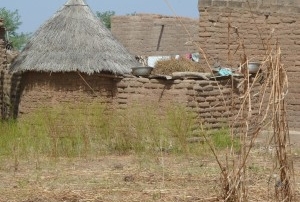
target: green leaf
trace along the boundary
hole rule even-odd
[[[4,25],[7,32],[6,39],[8,41],[12,44],[14,48],[19,50],[22,49],[29,39],[30,35],[29,33],[20,33],[22,34],[17,33],[17,31],[22,23],[21,20],[20,22],[21,17],[19,14],[18,10],[12,11],[9,10],[4,7],[5,8],[0,8],[0,18],[3,18],[4,20]]]
[[[111,27],[111,17],[115,15],[115,11],[111,11],[99,12],[97,10],[96,14],[97,16],[102,22],[106,27],[106,28],[110,29]]]

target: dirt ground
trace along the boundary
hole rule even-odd
[[[137,201],[208,201],[219,201],[217,197],[220,192],[220,171],[213,157],[211,156],[200,157],[194,156],[177,156],[158,152],[157,156],[153,156],[143,155],[139,156],[133,155],[119,156],[115,155],[109,155],[91,159],[59,159],[43,158],[16,162],[13,160],[1,160],[0,169],[0,202],[81,202],[128,201],[132,202]],[[257,143],[248,162],[249,179],[247,181],[249,188],[249,201],[274,201],[273,194],[276,180],[272,171],[272,149],[264,147],[261,143]],[[295,177],[295,186],[296,196],[295,201],[300,201],[300,167],[298,151],[296,147],[293,151]]]

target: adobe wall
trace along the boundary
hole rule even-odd
[[[285,67],[288,71],[289,81],[289,93],[287,98],[288,108],[288,113],[291,129],[300,129],[300,86],[298,82],[300,75],[300,0],[249,0],[250,4],[245,0],[228,1],[214,0],[199,0],[200,21],[199,24],[199,43],[207,55],[210,66],[218,62],[223,66],[238,67],[243,58],[244,52],[250,61],[262,61],[269,44],[274,44],[278,43],[281,48],[282,57],[282,61]]]
[[[18,96],[16,100],[14,100],[14,114],[21,116],[27,114],[34,113],[38,109],[42,107],[53,107],[57,105],[62,105],[68,103],[84,103],[88,104],[94,100],[105,103],[112,103],[117,93],[116,81],[110,78],[102,77],[96,74],[94,75],[88,76],[84,74],[74,73],[47,73],[29,72],[24,74],[23,75],[18,90]]]
[[[199,52],[197,48],[193,45],[192,41],[197,42],[198,40],[198,20],[194,19],[179,17],[181,18],[175,18],[175,17],[150,14],[138,14],[140,15],[128,16],[112,16],[112,24],[111,31],[114,36],[128,49],[131,54],[141,56],[152,56],[185,54],[188,53]]]
[[[237,111],[241,102],[239,97],[242,92],[240,89],[232,88],[230,79],[226,79],[221,81],[185,79],[187,80],[171,80],[159,79],[139,78],[135,77],[129,78],[112,78],[95,75],[90,76],[84,75],[85,81],[76,73],[69,73],[65,74],[61,73],[27,73],[23,78],[21,84],[22,90],[22,94],[19,100],[19,109],[15,108],[15,110],[19,110],[19,116],[22,118],[40,108],[41,107],[49,107],[66,103],[82,103],[87,104],[93,100],[106,103],[113,109],[124,109],[129,108],[138,104],[143,105],[144,107],[156,105],[161,107],[162,111],[168,107],[177,104],[185,106],[197,114],[200,121],[205,123],[205,126],[213,128],[219,128],[227,125],[228,118],[232,117]],[[220,94],[219,86],[220,88],[223,95]]]
[[[232,81],[230,77],[219,81],[211,80],[199,80],[189,79],[179,80],[181,79],[173,80],[138,78],[124,78],[117,84],[118,90],[117,99],[117,106],[124,108],[130,107],[134,103],[141,103],[141,105],[150,104],[159,104],[163,109],[167,106],[177,104],[185,106],[196,114],[198,115],[198,120],[202,122],[206,126],[210,128],[220,128],[228,125],[228,121],[237,114],[237,112],[240,108],[242,100],[240,98],[243,93],[243,89],[236,88],[239,79]],[[253,98],[253,115],[257,115],[258,102],[255,102],[255,98]],[[260,84],[255,84],[254,90],[260,88]]]

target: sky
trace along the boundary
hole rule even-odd
[[[149,13],[167,15],[174,16],[174,12],[176,13],[177,16],[181,16],[193,18],[199,18],[198,5],[198,0],[86,0],[86,2],[90,7],[94,13],[97,11],[101,12],[110,11],[115,11],[117,15],[123,15],[135,13]],[[0,8],[4,7],[9,10],[13,11],[18,10],[21,17],[22,24],[16,32],[33,33],[60,8],[62,7],[67,0],[0,0]],[[172,11],[166,2],[169,2],[174,11]]]

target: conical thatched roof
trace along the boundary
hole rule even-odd
[[[66,72],[77,71],[89,74],[104,71],[108,71],[117,74],[131,73],[131,67],[139,65],[132,55],[113,37],[111,33],[93,13],[84,0],[69,0],[64,6],[36,32],[23,50],[11,66],[11,72],[37,71],[48,72]]]

